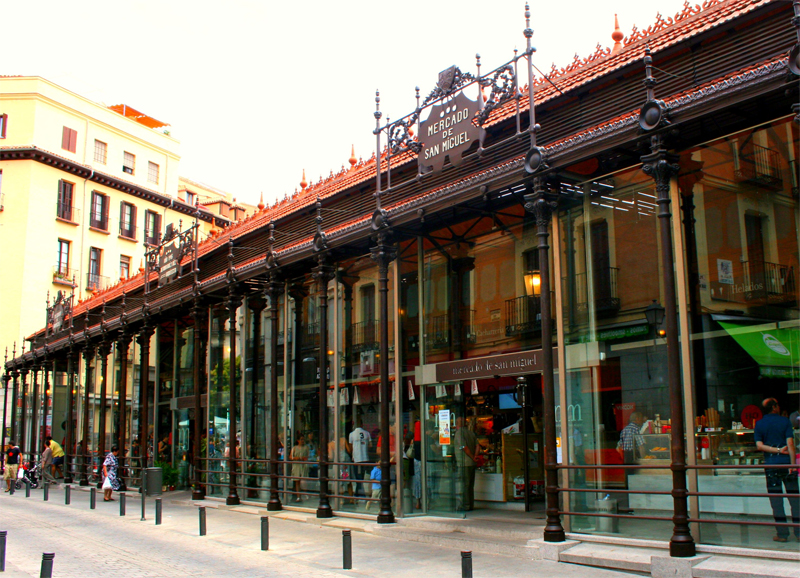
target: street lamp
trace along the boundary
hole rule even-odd
[[[665,308],[663,307],[654,299],[650,305],[645,308],[645,315],[648,325],[656,329],[664,321],[665,313]]]
[[[537,297],[541,295],[541,278],[540,271],[536,270],[529,270],[524,276],[525,288],[528,296],[533,296]]]

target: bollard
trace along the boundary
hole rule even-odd
[[[352,543],[351,530],[347,529],[342,531],[343,541],[343,569],[348,570],[352,569]]]
[[[145,521],[146,519],[146,494],[144,490],[144,488],[142,488],[141,501],[141,520],[139,521]]]
[[[6,545],[7,535],[7,531],[0,531],[0,572],[5,572]]]
[[[198,509],[199,513],[199,536],[206,536],[206,511],[204,506],[200,506]]]
[[[119,494],[119,498],[120,516],[125,516],[126,514],[126,494],[123,492]]]
[[[160,525],[162,518],[162,498],[155,498],[155,525]]]
[[[25,490],[26,498],[29,498],[30,496],[31,488],[31,484],[26,481],[25,484]]]
[[[71,501],[71,486],[66,484],[65,489],[65,505],[70,505]]]
[[[472,563],[472,551],[461,551],[462,565],[462,578],[473,578]]]
[[[269,517],[261,517],[261,551],[269,551]]]
[[[42,561],[41,565],[40,578],[52,578],[53,566],[53,562],[55,553],[43,553]]]
[[[90,487],[90,509],[94,510],[96,507],[96,488],[92,487],[91,489]]]
[[[43,488],[43,501],[49,501],[49,483],[45,481]]]
[[[10,495],[14,495],[16,490],[16,482],[14,481],[12,481],[10,489]]]

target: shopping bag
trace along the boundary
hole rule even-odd
[[[105,490],[109,490],[113,489],[109,478],[107,477],[106,477],[102,485],[102,489]]]

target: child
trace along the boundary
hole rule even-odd
[[[372,498],[380,498],[381,492],[381,470],[379,466],[375,465],[371,471],[370,478],[373,482],[371,485],[372,489]],[[365,511],[369,511],[370,507],[373,502],[367,502],[365,509]]]

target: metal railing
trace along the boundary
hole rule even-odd
[[[621,303],[618,291],[618,285],[619,267],[606,267],[593,269],[593,286],[595,313],[599,316],[616,314],[620,309]],[[575,302],[578,312],[584,312],[588,311],[589,294],[587,281],[589,276],[585,272],[574,275]],[[563,278],[564,283],[570,283],[569,278]]]
[[[352,324],[347,331],[347,339],[352,344],[353,352],[359,352],[367,350],[377,350],[379,346],[378,339],[378,331],[380,324],[380,320],[370,320]]]
[[[123,223],[120,223],[119,232],[119,236],[127,239],[136,240],[138,235],[139,228],[135,226],[130,227],[126,228]]]
[[[457,347],[463,344],[472,344],[476,343],[475,316],[476,310],[465,308],[461,308],[457,320],[453,320],[450,312],[430,317],[426,325],[426,349],[430,351],[452,346]]]
[[[77,222],[79,218],[79,209],[73,206],[59,202],[57,202],[57,212],[56,216],[60,219],[72,222]]]
[[[738,167],[735,171],[735,176],[738,181],[773,187],[779,187],[782,183],[782,177],[779,165],[780,156],[779,152],[768,148],[757,145],[752,145],[752,153],[741,155],[738,160]]]
[[[100,291],[106,289],[109,285],[109,278],[98,274],[87,273],[86,284],[86,290],[96,290]]]
[[[514,336],[532,332],[541,331],[542,326],[541,315],[541,300],[540,296],[524,296],[506,300],[506,336]]]
[[[745,294],[757,298],[764,295],[786,297],[796,295],[795,274],[794,267],[787,265],[765,262],[758,262],[744,261],[743,266],[746,290]]]
[[[74,279],[77,277],[78,273],[77,269],[70,268],[59,265],[53,265],[53,282],[65,284],[75,287]]]

